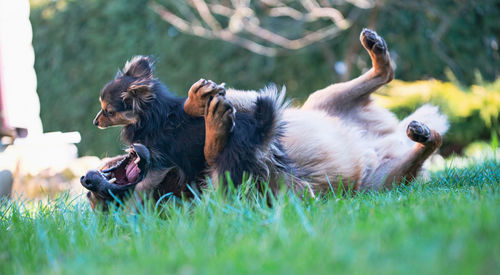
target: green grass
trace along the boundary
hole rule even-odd
[[[301,200],[290,194],[282,194],[277,197],[273,207],[268,207],[264,199],[252,194],[241,198],[209,192],[193,202],[168,203],[163,207],[142,209],[139,214],[117,210],[107,215],[93,213],[83,198],[71,199],[66,196],[46,202],[3,201],[0,205],[0,274],[27,273],[57,273],[85,274],[104,273],[145,274],[149,273],[218,274],[250,273],[255,274],[299,274],[364,273],[391,274],[405,273],[416,274],[451,274],[500,273],[500,165],[498,161],[486,160],[463,169],[447,169],[435,172],[429,182],[419,182],[387,192],[367,193],[350,196]]]

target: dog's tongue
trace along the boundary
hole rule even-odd
[[[134,183],[137,181],[140,171],[140,170],[137,164],[133,162],[131,162],[126,168],[126,176],[129,183]]]

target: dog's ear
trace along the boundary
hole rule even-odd
[[[129,61],[127,61],[123,69],[124,75],[143,79],[153,79],[154,67],[153,63],[149,57],[143,56],[135,56]]]
[[[147,102],[148,102],[155,98],[155,93],[154,95],[153,89],[154,81],[147,79],[139,79],[139,80],[132,82],[129,87],[126,91],[122,93],[122,99],[127,105],[131,105],[135,113],[136,112],[140,112]]]
[[[146,103],[155,98],[155,95],[153,90],[153,86],[155,82],[153,78],[154,68],[153,63],[149,57],[143,56],[135,56],[129,61],[127,61],[123,69],[123,75],[138,78],[131,83],[126,91],[122,93],[122,99],[127,105],[131,105],[135,113],[136,112],[141,112]]]

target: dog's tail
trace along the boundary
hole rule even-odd
[[[433,130],[437,131],[440,135],[444,135],[449,128],[449,124],[446,116],[440,113],[438,107],[429,104],[425,104],[413,113],[400,122],[400,126],[405,133],[407,127],[411,121],[415,120],[423,123]]]
[[[286,89],[284,87],[279,91],[276,85],[270,85],[261,90],[255,102],[254,117],[257,124],[256,130],[259,134],[263,145],[267,145],[274,138],[282,134],[282,130],[284,126],[281,118],[283,111],[289,104],[289,102],[285,100]]]

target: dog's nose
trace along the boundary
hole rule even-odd
[[[93,123],[95,126],[99,126],[99,121],[96,119],[94,119]]]

